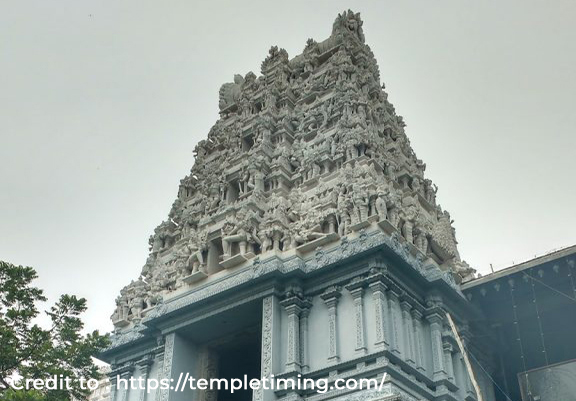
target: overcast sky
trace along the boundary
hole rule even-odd
[[[576,242],[575,128],[576,124],[576,1],[534,1],[273,1],[104,0],[0,1],[0,259],[37,268],[39,283],[52,299],[65,291],[89,298],[88,328],[112,329],[109,321],[119,289],[137,277],[148,254],[148,237],[168,213],[181,180],[193,165],[192,149],[218,118],[218,88],[236,73],[258,72],[271,44],[285,48],[292,57],[300,52],[309,36],[319,41],[329,36],[335,15],[351,6],[363,14],[365,38],[375,54],[392,103],[407,122],[407,133],[418,156],[427,163],[427,174],[439,187],[438,200],[454,219],[462,257],[483,273],[510,265]]]

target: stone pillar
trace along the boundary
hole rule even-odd
[[[262,333],[261,364],[261,374],[262,378],[270,379],[276,367],[275,354],[273,351],[278,340],[279,320],[279,306],[276,296],[271,295],[263,299]],[[274,391],[261,389],[253,391],[253,401],[270,401],[275,399]]]
[[[389,301],[388,303],[389,309],[388,313],[389,317],[390,345],[390,351],[400,356],[402,354],[399,343],[400,343],[399,332],[398,334],[399,328],[400,330],[398,317],[399,301],[398,295],[391,289],[388,293],[388,297]]]
[[[116,373],[115,375],[114,370],[113,368],[110,374],[109,373],[110,393],[109,400],[112,401],[116,401],[116,386],[117,388]]]
[[[412,320],[411,311],[412,307],[410,303],[406,301],[402,301],[400,305],[402,312],[404,347],[403,346],[404,357],[406,361],[411,364],[415,363],[414,351],[413,330],[413,324]]]
[[[299,315],[301,311],[300,307],[294,303],[286,307],[286,311],[288,312],[288,335],[287,354],[286,367],[287,371],[299,371],[301,367],[300,356],[300,328]]]
[[[159,380],[163,378],[163,373],[164,369],[163,368],[165,348],[165,341],[164,337],[159,336],[157,340],[158,345],[155,360],[157,364],[157,379]],[[156,389],[155,401],[160,401],[162,392],[159,388],[157,391]],[[111,397],[111,401],[115,401],[112,399]]]
[[[388,314],[389,309],[386,291],[388,287],[380,280],[372,282],[369,286],[372,290],[376,330],[376,337],[375,346],[382,350],[388,349],[389,345]]]
[[[446,370],[444,360],[444,354],[442,338],[443,317],[439,313],[435,312],[426,316],[426,317],[430,324],[431,347],[432,357],[432,366],[433,380],[438,381],[446,378]]]
[[[154,362],[154,356],[153,354],[144,358],[137,363],[137,365],[141,373],[141,376],[145,384],[144,388],[139,388],[139,401],[147,401],[148,390],[147,387],[147,382],[151,367]]]
[[[356,342],[355,349],[356,353],[363,355],[367,353],[367,348],[365,342],[365,328],[363,298],[365,284],[363,279],[359,278],[352,281],[346,288],[351,294],[354,300],[355,316],[355,324]]]
[[[310,311],[310,308],[304,308],[301,313],[300,318],[300,338],[301,354],[301,358],[302,372],[306,373],[309,372],[309,354],[308,323],[308,319]]]
[[[463,367],[462,367],[464,374],[464,385],[467,396],[467,398],[475,398],[476,396],[475,390],[473,386],[472,381],[469,375],[467,366],[464,359],[464,357],[462,354],[461,362]],[[467,351],[471,336],[471,333],[469,332],[467,324],[464,324],[459,331],[462,343],[465,351]]]
[[[127,401],[129,396],[130,386],[130,379],[132,376],[132,369],[128,370],[124,370],[120,375],[120,379],[126,380],[126,382],[122,384],[121,388],[119,390],[119,401]]]
[[[336,217],[332,214],[327,217],[329,228],[329,233],[336,233],[337,231],[337,221]]]
[[[110,383],[110,401],[125,401],[128,399],[130,388],[130,379],[133,375],[134,369],[134,362],[128,362],[116,367],[109,373]]]
[[[443,343],[444,361],[446,369],[446,375],[448,380],[454,383],[455,381],[454,370],[453,355],[452,355],[454,350],[453,346],[449,341],[445,340]]]
[[[219,365],[218,354],[213,350],[205,346],[200,353],[201,363],[201,373],[200,377],[209,380],[213,378],[218,378],[219,369]],[[195,390],[198,394],[198,401],[216,401],[218,398],[218,390],[209,388],[204,390]]]
[[[467,376],[466,367],[465,367],[462,353],[460,351],[456,351],[453,358],[455,383],[458,388],[459,388],[458,393],[462,398],[465,398],[467,394]]]
[[[329,316],[328,332],[329,338],[328,337],[329,345],[329,354],[328,361],[331,363],[338,363],[339,361],[338,337],[337,318],[337,307],[338,301],[341,296],[341,288],[334,286],[327,289],[321,296],[328,308]]]
[[[425,364],[424,356],[423,339],[422,313],[416,309],[412,309],[411,313],[412,315],[414,327],[414,337],[415,353],[416,365],[417,369],[423,372],[426,371]]]
[[[300,318],[302,311],[309,306],[300,295],[293,292],[289,292],[281,304],[285,309],[288,315],[287,353],[286,356],[286,371],[291,372],[300,372],[301,368],[301,346],[300,341],[301,337]]]
[[[174,355],[175,333],[171,333],[165,336],[164,351],[163,356],[162,369],[159,374],[160,375],[159,380],[165,379],[170,380],[172,377],[172,367]],[[170,389],[168,388],[166,389],[159,389],[157,393],[158,395],[157,399],[160,401],[168,401],[170,393]]]

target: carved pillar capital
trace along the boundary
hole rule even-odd
[[[443,348],[445,352],[453,353],[455,349],[452,343],[448,341],[445,340],[443,343]]]
[[[399,304],[401,295],[401,293],[394,289],[390,288],[388,290],[388,295],[389,299],[394,301]]]
[[[384,281],[377,279],[379,280],[370,281],[368,285],[373,291],[378,291],[383,292],[387,290],[389,288],[386,283],[382,282]]]
[[[370,281],[376,281],[384,279],[388,274],[388,266],[382,263],[378,263],[377,265],[371,268],[370,269],[368,279]]]
[[[115,365],[113,369],[110,373],[109,375],[115,377],[122,377],[120,378],[128,377],[134,372],[135,368],[135,364],[133,361],[129,361],[121,364]]]
[[[442,326],[444,321],[444,314],[443,312],[439,310],[434,310],[436,311],[428,311],[425,316],[426,320],[432,325],[438,325]]]
[[[279,302],[285,309],[289,315],[295,314],[300,316],[303,311],[308,309],[311,307],[311,303],[308,299],[303,297],[300,295],[293,294],[289,294],[286,298]]]
[[[402,311],[410,313],[412,309],[412,304],[409,302],[405,300],[401,300],[403,301],[400,301],[400,306],[402,310]]]
[[[320,297],[324,300],[325,304],[330,308],[334,308],[337,306],[339,299],[341,296],[341,287],[339,286],[333,286],[328,288],[324,291]]]
[[[344,287],[350,292],[354,299],[356,299],[362,296],[364,288],[367,286],[367,279],[361,276],[360,276],[351,280],[351,282]]]
[[[148,368],[154,363],[155,357],[155,353],[151,353],[136,362],[136,366],[141,369]]]
[[[411,313],[412,317],[416,320],[421,320],[423,317],[424,316],[422,312],[416,308],[413,308],[411,311]]]

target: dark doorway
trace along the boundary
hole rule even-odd
[[[232,379],[244,379],[245,374],[249,383],[250,379],[261,378],[261,370],[262,302],[260,298],[240,305],[228,308],[214,315],[183,328],[180,333],[185,338],[197,346],[206,359],[200,367],[199,376],[206,379],[227,379],[228,383]],[[218,401],[252,401],[252,390],[245,390],[232,393],[221,387],[220,391],[215,388]]]
[[[239,379],[243,381],[245,376],[248,384],[252,379],[261,379],[261,354],[260,327],[255,327],[239,334],[225,343],[219,345],[216,349],[218,356],[219,378],[227,379],[229,384],[234,379]],[[252,389],[243,389],[234,392],[223,390],[218,391],[218,401],[252,401]]]

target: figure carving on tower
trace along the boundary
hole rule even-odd
[[[373,53],[364,42],[363,24],[358,13],[347,11],[338,15],[334,23],[331,36],[322,41],[308,40],[302,54],[290,58],[284,49],[273,45],[262,65],[262,75],[258,76],[252,72],[234,76],[234,82],[223,84],[219,92],[220,118],[194,149],[194,163],[189,174],[180,181],[177,196],[167,219],[156,228],[149,241],[150,253],[141,273],[141,284],[134,283],[122,290],[112,319],[122,322],[140,318],[151,307],[176,289],[194,285],[207,275],[238,263],[250,263],[249,258],[270,251],[285,251],[299,247],[299,251],[308,252],[313,246],[302,246],[314,241],[324,247],[330,247],[345,236],[355,237],[354,230],[383,230],[387,235],[404,237],[411,251],[433,259],[462,278],[474,273],[460,260],[451,217],[436,204],[437,187],[425,175],[426,165],[416,157],[405,131],[406,125],[389,100]]]

